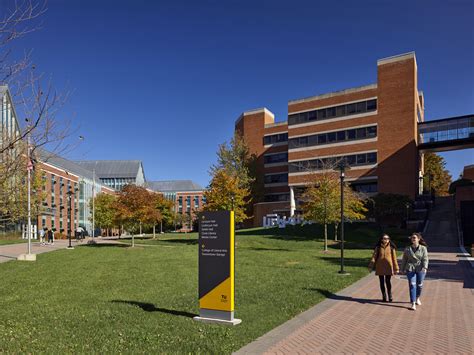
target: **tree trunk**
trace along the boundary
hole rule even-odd
[[[153,225],[153,239],[157,238],[156,237],[155,232],[155,225]]]
[[[338,239],[338,223],[335,223],[334,228],[335,232],[334,239],[336,242]]]
[[[141,221],[139,227],[140,231],[140,235],[142,235],[142,225]]]
[[[161,219],[160,224],[160,234],[164,233],[163,232],[163,223]]]
[[[327,229],[327,225],[325,222],[324,227],[324,251],[327,252],[328,250],[328,244]]]
[[[132,233],[132,247],[136,246],[134,244],[134,233]]]

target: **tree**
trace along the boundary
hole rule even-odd
[[[341,220],[340,209],[341,211],[341,195],[339,174],[335,171],[340,161],[336,159],[330,161],[320,161],[314,166],[307,166],[308,171],[312,174],[309,175],[309,185],[302,197],[304,213],[304,217],[308,219],[324,225],[324,251],[327,252],[328,248],[328,237],[327,228],[328,224],[334,223],[335,231],[335,240],[337,240],[337,228]],[[351,221],[365,218],[365,214],[367,210],[364,205],[363,197],[354,191],[344,182],[344,213],[345,221]]]
[[[210,172],[211,180],[223,171],[227,176],[231,176],[235,178],[234,182],[237,182],[239,190],[243,193],[245,189],[244,207],[242,211],[245,213],[238,218],[242,218],[241,222],[251,217],[252,211],[252,200],[259,200],[262,189],[259,186],[260,181],[257,181],[256,166],[257,158],[255,154],[250,154],[249,148],[240,134],[236,133],[228,144],[227,141],[219,146],[217,154],[217,163],[211,166]]]
[[[173,201],[167,199],[161,194],[156,194],[155,201],[155,205],[156,209],[160,212],[161,218],[158,222],[160,223],[160,232],[163,232],[163,224],[167,225],[171,225],[173,223],[174,219],[174,205]]]
[[[239,178],[237,174],[231,175],[224,169],[215,170],[209,186],[204,195],[206,199],[204,210],[209,211],[232,210],[232,202],[235,215],[235,222],[240,223],[248,218],[246,212],[245,213],[246,202],[249,198],[249,189],[242,186]]]
[[[302,197],[303,203],[304,217],[309,220],[311,220],[324,225],[324,251],[327,252],[328,248],[328,239],[327,228],[328,224],[335,223],[338,217],[338,201],[339,197],[338,188],[338,180],[336,172],[327,171],[312,175],[312,184],[307,188]]]
[[[368,203],[369,211],[369,215],[375,218],[376,222],[381,225],[387,220],[396,221],[401,222],[406,214],[407,206],[411,206],[412,202],[409,197],[405,195],[385,193],[379,193],[371,198]]]
[[[94,215],[95,219],[95,224],[100,227],[107,229],[107,235],[109,229],[117,225],[117,214],[116,203],[117,197],[113,195],[103,193],[99,193],[99,194],[95,196],[95,211]],[[92,210],[92,198],[89,205]]]
[[[431,193],[430,189],[435,192],[436,195],[444,196],[449,194],[448,190],[452,180],[451,176],[446,168],[446,163],[444,158],[434,153],[429,152],[424,154],[424,171],[423,184],[425,191]]]
[[[155,202],[150,192],[146,189],[142,187],[134,185],[126,185],[119,193],[115,206],[117,210],[117,219],[126,229],[132,233],[132,246],[134,246],[134,233],[139,230],[141,235],[143,225],[151,225],[156,221],[158,212],[154,204]]]

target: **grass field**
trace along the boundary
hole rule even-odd
[[[315,226],[265,230],[261,229],[240,231],[237,236],[236,263],[236,316],[244,321],[241,325],[231,328],[194,322],[192,317],[198,313],[197,288],[197,234],[167,234],[159,236],[159,240],[137,239],[135,249],[126,245],[114,246],[83,246],[39,255],[35,263],[8,262],[0,265],[1,284],[0,293],[0,352],[122,352],[145,353],[159,352],[174,353],[230,353],[367,274],[367,266],[378,232],[366,226],[354,224],[347,227],[347,240],[346,263],[350,276],[338,276],[339,252],[336,244],[331,246],[329,254],[322,253],[321,229]]]

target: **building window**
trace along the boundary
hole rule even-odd
[[[267,202],[276,202],[283,201],[281,202],[289,201],[290,197],[291,196],[287,193],[283,193],[281,194],[273,194],[265,195],[264,197],[264,201]]]
[[[377,193],[378,191],[377,182],[372,182],[370,183],[353,183],[351,186],[353,190],[358,192],[365,193]]]
[[[336,106],[320,109],[294,114],[288,115],[288,125],[292,125],[321,120],[330,119],[369,112],[377,111],[377,99],[372,99],[370,100],[366,100],[354,103]]]
[[[194,208],[197,209],[199,208],[199,196],[194,196]]]
[[[287,183],[288,181],[288,174],[286,173],[282,173],[280,174],[269,174],[265,175],[264,179],[264,183],[266,184],[281,183]]]
[[[178,206],[181,207],[182,207],[183,202],[183,198],[184,197],[180,196],[178,198]]]
[[[358,166],[371,165],[377,163],[377,152],[371,152],[367,153],[356,154],[338,157],[333,157],[293,162],[289,164],[289,172],[291,173],[312,171],[316,170],[331,169],[336,165],[338,161],[342,160],[346,161],[347,165],[352,166]]]
[[[279,134],[269,135],[264,137],[264,145],[274,144],[276,143],[287,142],[288,140],[288,133],[281,133]]]
[[[283,153],[271,154],[264,155],[264,164],[272,164],[276,163],[287,162],[288,160],[288,153],[286,152]]]
[[[292,138],[289,141],[289,149],[295,149],[303,147],[323,145],[327,144],[336,143],[347,142],[355,140],[359,140],[373,138],[377,137],[377,127],[375,124],[374,126],[330,132],[314,135],[302,137]]]

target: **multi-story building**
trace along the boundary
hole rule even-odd
[[[85,169],[93,172],[98,179],[105,185],[119,192],[125,185],[132,184],[142,186],[146,183],[142,161],[136,160],[97,160],[95,161],[76,161],[75,163],[81,166]]]
[[[344,159],[350,168],[346,173],[346,179],[355,190],[370,193],[381,192],[403,194],[414,199],[420,189],[419,183],[423,168],[417,147],[418,141],[417,123],[424,121],[424,97],[417,84],[417,65],[414,52],[378,60],[377,65],[377,82],[369,85],[295,100],[288,101],[288,119],[282,122],[276,122],[273,114],[266,108],[244,112],[236,121],[235,128],[243,137],[250,149],[258,158],[258,179],[263,198],[254,204],[254,226],[260,225],[264,216],[270,213],[291,216],[298,212],[298,202],[302,188],[308,184],[308,177],[323,170],[329,160]]]
[[[205,203],[204,190],[200,185],[190,180],[172,180],[168,181],[148,181],[146,184],[148,188],[154,191],[162,193],[166,198],[174,202],[175,206],[175,212],[182,216],[183,223],[182,228],[183,231],[187,231],[192,230],[192,221],[194,220],[196,212],[201,210]]]
[[[66,235],[69,229],[73,232],[80,226],[86,230],[91,236],[92,230],[92,223],[91,219],[92,213],[90,202],[94,194],[103,193],[108,193],[112,194],[116,191],[104,185],[96,178],[94,179],[93,172],[86,169],[75,163],[57,155],[38,148],[36,151],[37,166],[41,172],[43,180],[43,189],[45,197],[43,204],[42,213],[38,217],[38,228],[45,228],[54,229],[58,232]]]

